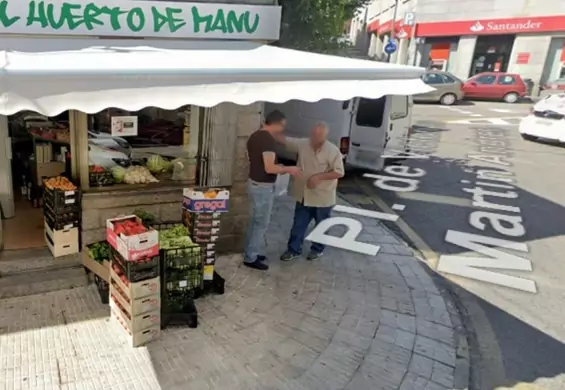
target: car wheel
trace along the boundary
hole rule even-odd
[[[448,93],[441,96],[440,100],[440,104],[448,106],[455,104],[456,100],[457,102],[457,97],[456,95],[451,93]]]
[[[524,140],[531,141],[535,141],[537,138],[533,136],[528,134],[523,134],[522,132],[521,136]]]
[[[519,96],[518,94],[514,92],[510,92],[505,95],[504,98],[503,98],[506,103],[515,103],[519,100]]]

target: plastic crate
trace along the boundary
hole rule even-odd
[[[110,186],[114,184],[114,179],[112,173],[108,171],[97,173],[93,172],[89,172],[89,182],[91,187],[97,187]]]
[[[79,227],[80,223],[80,213],[76,210],[65,212],[59,213],[55,213],[48,205],[44,205],[44,213],[45,219],[48,225],[54,230],[58,230],[67,229],[75,227]]]
[[[101,302],[104,304],[109,304],[109,283],[105,281],[97,275],[94,275],[94,280],[101,298]]]
[[[196,328],[198,325],[198,318],[196,306],[194,302],[194,299],[189,292],[175,292],[166,294],[162,300],[161,313],[161,329],[171,326],[187,326],[190,328]]]
[[[69,191],[65,191],[53,189],[44,188],[43,197],[44,204],[46,204],[56,213],[63,211],[67,211],[80,210],[80,206],[81,194],[79,190]]]
[[[160,275],[160,257],[158,256],[140,259],[136,261],[129,261],[124,259],[119,252],[112,247],[110,247],[112,260],[112,266],[116,265],[129,282],[137,282],[157,277]]]

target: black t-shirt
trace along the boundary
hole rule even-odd
[[[262,130],[258,130],[250,136],[247,142],[247,151],[250,164],[249,173],[249,179],[262,183],[275,183],[277,175],[266,173],[263,158],[263,152],[271,152],[276,153],[276,142],[273,136],[268,131]]]

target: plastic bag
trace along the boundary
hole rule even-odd
[[[290,175],[288,174],[279,174],[277,177],[275,184],[275,195],[278,196],[283,196],[287,195],[290,181]]]

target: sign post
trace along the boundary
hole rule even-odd
[[[387,63],[390,63],[391,59],[391,54],[395,52],[396,50],[396,46],[394,42],[394,40],[396,33],[396,21],[398,10],[398,6],[399,0],[395,0],[394,8],[394,12],[392,20],[392,26],[390,35],[392,40],[388,43],[392,42],[392,46],[393,50],[387,53],[387,49],[385,45],[385,52],[387,55]]]

